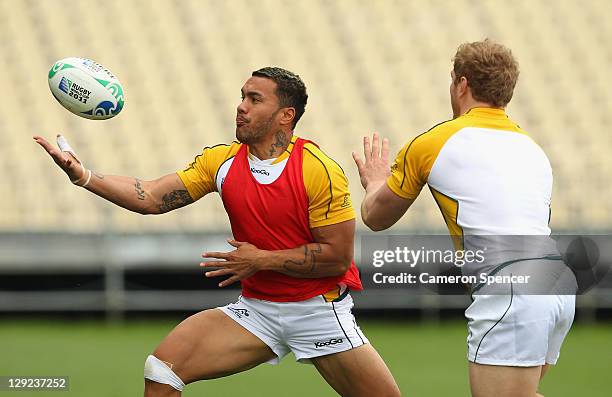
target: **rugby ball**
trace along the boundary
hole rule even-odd
[[[122,86],[117,78],[107,69],[101,65],[89,59],[74,57],[62,59],[54,63],[48,74],[48,84],[53,95],[59,103],[71,112],[79,116],[89,119],[101,120],[111,118],[120,113],[124,106],[124,95]]]

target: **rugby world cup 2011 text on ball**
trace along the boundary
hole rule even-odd
[[[125,103],[123,88],[119,81],[108,69],[92,60],[84,58],[71,57],[62,59],[54,63],[49,72],[48,77],[49,86],[53,95],[61,105],[76,115],[90,119],[109,119],[120,113]]]

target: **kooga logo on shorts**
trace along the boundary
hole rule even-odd
[[[329,340],[322,342],[314,342],[315,348],[318,348],[332,345],[339,344],[343,342],[343,339],[341,338],[337,339],[333,338]]]

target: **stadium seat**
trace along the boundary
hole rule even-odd
[[[489,37],[508,43],[519,59],[522,74],[509,113],[545,149],[553,165],[555,176],[552,225],[554,229],[605,228],[612,220],[611,204],[599,199],[612,194],[609,182],[612,170],[609,158],[612,95],[607,83],[612,57],[612,27],[603,16],[610,14],[605,0],[583,3],[560,1],[552,9],[547,1],[485,2],[476,8],[467,0],[450,3],[407,1],[239,1],[105,2],[108,12],[87,12],[94,2],[70,2],[74,13],[63,13],[59,24],[56,2],[0,0],[0,37],[4,37],[0,61],[2,87],[16,87],[0,108],[0,129],[4,141],[0,149],[0,166],[8,181],[0,186],[0,193],[7,197],[0,220],[0,231],[65,229],[67,219],[76,231],[95,232],[107,227],[114,231],[228,231],[227,220],[218,199],[209,199],[173,214],[153,219],[143,218],[109,206],[70,186],[61,174],[29,139],[39,133],[52,140],[57,132],[64,133],[87,164],[100,172],[154,178],[184,167],[203,147],[234,139],[233,119],[243,81],[257,68],[268,65],[284,66],[299,73],[306,82],[311,100],[296,132],[316,141],[342,165],[350,180],[356,206],[362,195],[350,152],[360,149],[361,136],[377,131],[391,139],[392,156],[410,139],[450,116],[448,85],[452,54],[459,43]],[[69,114],[49,94],[44,77],[53,61],[68,56],[89,56],[109,67],[123,82],[126,92],[126,108],[118,118],[103,122],[88,121]],[[437,208],[426,196],[397,227],[405,230],[445,230]]]

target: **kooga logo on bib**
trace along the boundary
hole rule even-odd
[[[264,170],[256,169],[253,167],[251,167],[251,172],[253,173],[262,174],[268,176],[270,175],[268,171]]]

